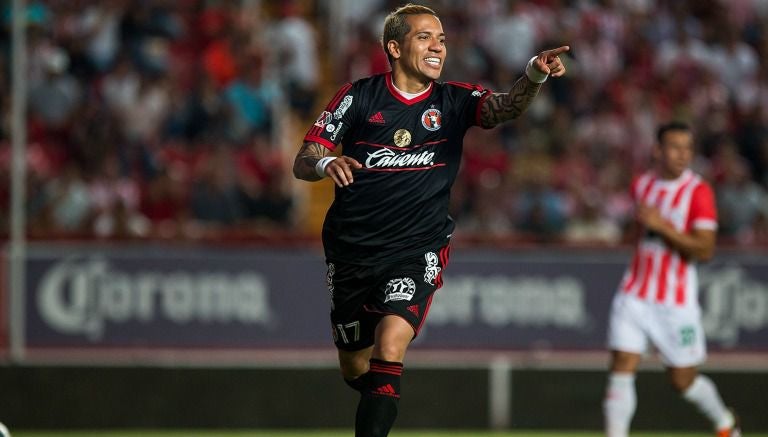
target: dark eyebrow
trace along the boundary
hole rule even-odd
[[[421,31],[418,31],[414,34],[418,35],[423,34],[431,35],[433,34],[429,31],[425,30]],[[437,35],[439,37],[445,37],[446,33],[442,32]]]

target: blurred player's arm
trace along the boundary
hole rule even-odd
[[[569,50],[569,46],[563,46],[556,49],[543,51],[533,59],[526,69],[526,74],[519,78],[508,93],[494,93],[483,101],[481,109],[481,123],[483,127],[489,128],[518,117],[528,108],[548,76],[557,77],[563,76],[566,70],[559,55]]]
[[[361,169],[362,165],[352,158],[346,156],[334,157],[330,156],[330,150],[317,142],[304,141],[295,159],[293,167],[293,173],[296,178],[308,181],[319,181],[328,175],[340,187],[350,185],[353,181],[352,169]]]
[[[688,233],[679,232],[673,225],[664,219],[656,208],[642,205],[638,207],[637,214],[638,222],[647,229],[656,233],[663,238],[666,243],[679,252],[686,258],[701,261],[706,261],[712,258],[714,254],[716,243],[716,231],[707,229],[693,229]]]

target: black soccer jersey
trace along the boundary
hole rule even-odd
[[[345,188],[335,187],[335,199],[326,216],[323,228],[323,239],[326,256],[329,260],[368,265],[404,259],[446,245],[455,225],[448,214],[450,190],[458,172],[464,136],[469,127],[480,124],[481,101],[491,93],[480,86],[451,82],[433,82],[428,91],[410,100],[402,96],[393,86],[391,72],[366,78],[343,86],[318,118],[305,137],[305,141],[316,142],[332,150],[339,144],[343,144],[342,154],[355,159],[363,165],[362,169],[354,171],[354,182]]]

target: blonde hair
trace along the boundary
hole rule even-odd
[[[408,15],[417,15],[428,14],[437,17],[436,11],[426,6],[409,3],[399,7],[389,14],[386,18],[384,24],[384,28],[382,38],[382,46],[388,58],[390,65],[392,65],[394,60],[387,48],[388,41],[393,40],[403,45],[405,35],[411,30],[406,18]]]

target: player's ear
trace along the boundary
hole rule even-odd
[[[400,51],[399,44],[397,41],[393,40],[389,40],[386,45],[387,49],[387,51],[393,59],[399,59],[400,55]]]

